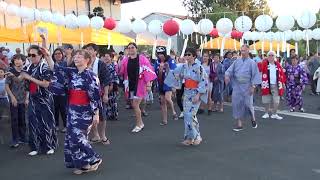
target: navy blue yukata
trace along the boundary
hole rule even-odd
[[[29,105],[28,109],[29,129],[29,145],[32,151],[37,151],[41,153],[44,153],[50,150],[55,150],[57,146],[57,139],[56,135],[54,114],[53,107],[53,96],[51,92],[47,88],[41,87],[30,81],[28,84],[28,89],[30,93]],[[36,65],[32,64],[27,67],[26,72],[31,76],[36,79],[41,80],[51,81],[53,73],[48,67],[48,65],[41,60],[40,63]]]
[[[80,169],[87,165],[95,164],[100,159],[98,154],[93,150],[88,140],[88,136],[93,120],[94,111],[98,110],[101,103],[100,92],[100,88],[99,81],[97,77],[93,71],[88,69],[80,73],[76,68],[70,67],[63,67],[55,65],[55,71],[65,71],[68,81],[69,96],[68,105],[67,126],[67,130],[65,138],[64,160],[67,168],[75,168]]]

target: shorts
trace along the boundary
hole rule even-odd
[[[262,96],[262,103],[265,104],[270,104],[271,102],[279,104],[280,102],[280,98],[277,85],[271,85],[271,94]]]
[[[161,95],[165,95],[166,92],[171,91],[172,91],[172,88],[168,86],[165,84],[159,84],[159,94]]]

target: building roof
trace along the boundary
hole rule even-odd
[[[178,15],[171,14],[158,12],[155,12],[151,13],[148,15],[142,18],[142,19],[146,19],[145,18],[150,16],[152,15],[167,16],[165,17],[177,18],[183,20],[188,18],[188,16]]]

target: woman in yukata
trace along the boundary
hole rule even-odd
[[[202,114],[204,111],[205,106],[207,106],[208,110],[208,115],[210,115],[212,111],[212,100],[211,96],[212,90],[213,85],[212,82],[209,81],[209,76],[208,77],[208,102],[207,104],[201,103],[200,110],[199,108],[198,114]],[[209,53],[205,52],[204,54],[203,52],[202,61],[202,65],[205,70],[208,76],[210,73],[211,61],[211,59],[209,57]]]
[[[34,156],[40,153],[53,154],[57,146],[57,141],[55,125],[54,112],[53,96],[48,88],[53,75],[53,72],[49,69],[47,64],[44,62],[43,57],[48,58],[47,50],[36,45],[30,45],[28,52],[28,57],[31,62],[21,74],[20,78],[28,81],[29,98],[28,116],[29,122],[29,144],[31,151],[29,154],[30,156]]]
[[[286,97],[288,104],[290,108],[290,112],[294,112],[296,107],[298,107],[299,112],[304,112],[303,104],[303,100],[302,93],[305,88],[306,84],[308,83],[308,79],[306,71],[304,69],[299,63],[298,57],[295,55],[291,57],[292,65],[288,64],[285,69],[286,69],[287,82],[286,85]]]
[[[162,121],[159,125],[167,125],[168,121],[168,113],[167,106],[169,106],[172,111],[174,120],[178,120],[178,116],[175,110],[173,101],[172,100],[172,88],[165,84],[164,81],[169,71],[174,69],[177,67],[174,59],[167,55],[167,51],[165,47],[161,46],[158,46],[156,50],[157,56],[158,58],[155,64],[155,71],[158,77],[157,79],[160,97],[160,103],[162,115]]]
[[[212,97],[214,104],[213,111],[216,111],[223,112],[223,101],[224,85],[224,81],[225,69],[222,63],[220,62],[218,53],[213,56],[213,61],[210,66],[210,75],[209,75],[211,83],[213,84],[212,89]],[[218,102],[220,107],[218,109]]]
[[[206,73],[204,68],[199,64],[194,62],[197,56],[195,48],[187,48],[185,51],[185,56],[187,63],[174,70],[170,71],[165,81],[166,84],[171,87],[176,87],[180,85],[183,79],[185,83],[184,92],[184,102],[183,100],[184,108],[184,124],[185,128],[183,145],[189,146],[192,145],[198,145],[202,142],[202,138],[200,134],[199,122],[196,116],[198,110],[201,102],[202,101],[206,103],[208,98],[207,90],[208,82],[208,77]]]
[[[81,174],[85,172],[96,171],[103,160],[100,157],[92,148],[88,139],[88,135],[92,126],[98,124],[99,120],[99,105],[101,102],[99,85],[99,81],[96,75],[89,67],[91,63],[91,56],[87,50],[76,50],[73,59],[75,67],[65,67],[55,64],[51,59],[47,59],[48,65],[56,71],[64,71],[68,80],[68,105],[67,128],[64,145],[65,145],[64,153],[65,157],[64,160],[67,168],[73,168],[75,174]]]

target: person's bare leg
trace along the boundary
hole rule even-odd
[[[98,128],[98,125],[92,125],[91,132],[91,136],[92,136],[91,140],[94,141],[99,141],[100,139]]]
[[[140,107],[142,113],[145,113],[146,111],[145,112],[146,108],[146,104],[147,104],[145,99],[144,98],[141,102]]]
[[[103,121],[99,123],[98,126],[99,135],[100,135],[102,141],[106,144],[110,144],[110,143],[106,135],[106,126],[107,122],[105,120],[101,120]]]
[[[135,114],[136,118],[136,126],[140,126],[139,127],[143,126],[143,122],[142,120],[140,107],[141,99],[133,99],[132,104]]]
[[[220,103],[220,112],[223,112],[224,110],[224,102],[222,100]]]
[[[243,124],[241,120],[239,119],[237,119],[237,126],[239,127],[243,127]]]
[[[174,104],[172,100],[172,91],[169,91],[165,93],[165,99],[170,108],[171,108],[173,115],[176,115],[176,110],[175,112]]]
[[[161,95],[160,98],[161,104],[161,108],[162,122],[166,124],[168,122],[167,117],[168,116],[167,109],[167,103],[164,95]]]
[[[209,94],[208,99],[208,104],[207,104],[209,112],[210,111],[212,111],[212,99],[210,95],[211,94],[211,90],[207,93]]]
[[[279,108],[279,103],[274,103],[273,108],[273,114],[277,114],[278,106]]]

